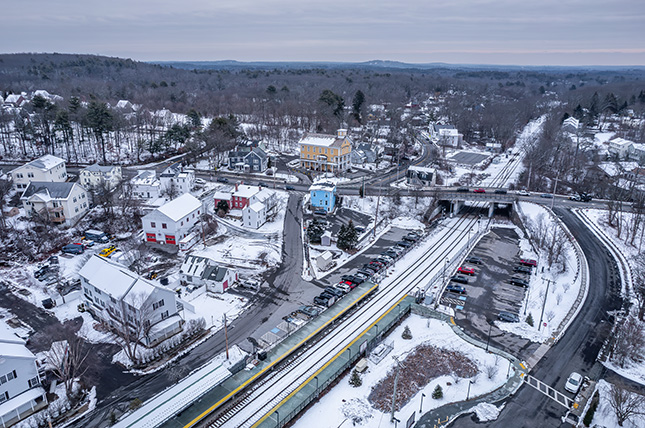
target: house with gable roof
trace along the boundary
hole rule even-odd
[[[46,392],[42,387],[36,362],[36,356],[25,346],[26,342],[13,333],[3,321],[0,325],[0,423],[4,426],[9,426],[39,410],[47,405]]]
[[[131,181],[132,189],[132,193],[135,198],[144,199],[158,199],[161,195],[161,181],[158,179],[154,170],[140,170],[136,176]]]
[[[162,193],[167,192],[177,194],[183,194],[188,192],[193,189],[195,181],[195,174],[193,170],[185,170],[177,164],[174,164],[165,169],[159,176],[160,184],[160,189]]]
[[[222,266],[210,258],[206,257],[189,254],[185,258],[180,268],[181,281],[190,286],[200,287],[205,286],[205,290],[212,292],[223,293],[234,283],[238,280],[238,273],[233,269]]]
[[[91,314],[100,321],[116,329],[129,328],[123,324],[128,324],[131,329],[142,329],[146,335],[142,338],[142,344],[150,347],[181,331],[183,327],[184,321],[180,314],[176,293],[172,290],[159,286],[139,276],[122,265],[95,254],[80,268],[79,275],[81,280],[82,294],[81,298],[84,305]],[[143,325],[134,325],[138,323],[143,323]]]
[[[347,134],[347,129],[339,129],[335,135],[308,133],[303,136],[299,142],[300,154],[300,165],[304,168],[317,171],[339,172],[348,170],[351,166],[351,155],[353,143],[351,139]]]
[[[179,241],[191,233],[191,231],[200,220],[202,212],[202,204],[200,200],[188,193],[186,193],[145,215],[142,219],[142,224],[146,241],[156,243],[163,244],[178,245]]]
[[[111,189],[115,188],[122,179],[122,173],[121,166],[113,165],[115,166],[101,166],[97,163],[89,166],[80,171],[79,178],[79,182],[88,189],[92,188],[96,188],[100,186],[104,183],[106,184],[106,188]]]
[[[9,173],[13,181],[13,188],[16,190],[25,190],[31,181],[47,182],[65,182],[68,177],[64,160],[55,156],[47,154],[41,157],[14,169]]]
[[[89,209],[89,198],[86,190],[79,183],[69,182],[31,182],[20,198],[26,213],[29,217],[38,215],[42,218],[46,218],[55,223],[65,224],[70,226],[77,222]]]
[[[311,185],[309,189],[310,195],[310,202],[313,209],[323,209],[328,213],[333,211],[335,207],[337,193],[336,184],[329,182],[316,182]]]

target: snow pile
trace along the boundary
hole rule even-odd
[[[423,223],[416,219],[411,217],[405,216],[401,216],[403,217],[398,217],[391,221],[391,225],[398,228],[407,229],[417,230],[419,229],[423,230],[425,227]]]
[[[499,408],[492,404],[486,403],[481,403],[471,409],[476,415],[479,421],[480,422],[484,422],[496,420],[504,407],[504,405],[500,406]]]
[[[369,403],[364,400],[356,398],[352,398],[343,403],[341,407],[341,411],[345,418],[352,422],[352,426],[360,426],[368,423],[373,416],[373,411]]]

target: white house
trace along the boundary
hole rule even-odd
[[[121,110],[125,112],[131,112],[135,110],[133,105],[130,101],[126,100],[119,100],[115,106],[115,109]]]
[[[255,202],[242,209],[243,225],[245,227],[257,229],[264,224],[267,220],[267,212],[266,208],[264,204],[260,202]]]
[[[625,159],[629,155],[633,142],[622,138],[615,138],[609,141],[609,146],[608,150],[610,154],[620,159]]]
[[[576,133],[580,130],[581,126],[579,120],[574,117],[569,117],[563,121],[562,125],[562,129],[567,132]]]
[[[463,135],[459,133],[457,129],[449,129],[445,128],[439,130],[439,144],[447,146],[455,147],[459,147],[463,140]]]
[[[162,193],[167,192],[177,194],[183,194],[188,192],[193,189],[195,182],[195,175],[193,170],[183,170],[178,165],[173,165],[164,170],[159,177],[161,186],[160,189]]]
[[[408,168],[406,175],[407,179],[407,183],[412,185],[427,186],[435,186],[436,184],[437,172],[435,168],[416,166],[413,165]]]
[[[238,273],[233,269],[220,266],[213,260],[206,257],[191,255],[187,255],[180,269],[181,281],[189,285],[200,287],[205,286],[206,291],[221,293],[225,292],[232,284],[238,280]]]
[[[134,197],[142,199],[156,199],[160,197],[161,193],[161,185],[160,181],[156,176],[156,172],[152,170],[142,170],[131,180],[132,188],[132,193]]]
[[[0,422],[3,427],[11,425],[32,413],[44,407],[47,403],[45,390],[40,385],[40,380],[36,363],[36,356],[26,348],[25,341],[15,335],[3,322],[0,326]]]
[[[24,106],[27,102],[27,100],[20,94],[10,94],[5,98],[4,103],[5,105],[15,107],[20,107]]]
[[[45,182],[65,182],[68,178],[64,159],[48,154],[14,169],[10,172],[15,190],[21,190],[26,189],[30,182],[34,181]]]
[[[331,266],[333,262],[333,254],[329,251],[325,251],[317,257],[316,262],[318,269],[322,271],[328,270]]]
[[[202,211],[202,204],[200,200],[187,193],[179,197],[150,212],[142,218],[142,224],[147,242],[153,242],[163,244],[177,245],[180,240],[190,234],[192,228],[199,222]]]
[[[130,328],[145,330],[141,340],[144,345],[151,346],[181,331],[184,321],[178,312],[177,295],[173,290],[158,286],[130,271],[125,267],[104,257],[93,255],[79,271],[82,288],[82,301],[88,311],[101,321],[116,329],[125,328],[124,323],[130,324]]]
[[[630,159],[637,162],[642,165],[645,164],[645,144],[641,143],[634,143],[631,147],[628,155]]]
[[[109,190],[116,187],[122,178],[122,173],[121,166],[101,166],[96,163],[85,168],[80,172],[79,179],[80,183],[86,188],[95,188],[101,186],[104,182]]]
[[[77,183],[71,182],[32,182],[22,194],[21,199],[26,214],[29,216],[39,215],[47,218],[51,221],[57,223],[63,223],[67,225],[72,225],[84,215],[89,208],[88,196],[87,192],[82,186]]]

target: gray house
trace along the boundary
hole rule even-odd
[[[244,170],[245,163],[244,159],[251,151],[252,147],[242,146],[236,146],[234,150],[229,151],[228,156],[228,165],[229,169]]]
[[[436,185],[436,170],[432,168],[416,166],[409,166],[406,176],[408,185],[409,184],[420,186],[432,186]]]
[[[259,147],[255,147],[244,157],[245,169],[247,169],[251,172],[262,172],[266,170],[268,166],[268,157],[265,151]]]

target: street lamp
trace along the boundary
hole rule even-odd
[[[275,412],[277,416],[277,420],[276,427],[279,428],[280,424],[280,419],[279,412],[277,409]]]
[[[318,395],[319,381],[317,374],[314,378],[315,378],[316,382],[316,388],[315,392],[316,396]]]
[[[490,320],[488,320],[489,326],[488,336],[487,341],[486,348],[486,352],[488,352],[489,348],[490,338],[492,326],[492,324]]]
[[[421,395],[421,400],[419,413],[422,414],[422,411],[423,399],[425,396],[425,395],[423,392]]]
[[[469,396],[471,384],[475,383],[472,381],[474,380],[469,380],[468,384],[468,388],[466,401],[470,400],[469,399]]]

